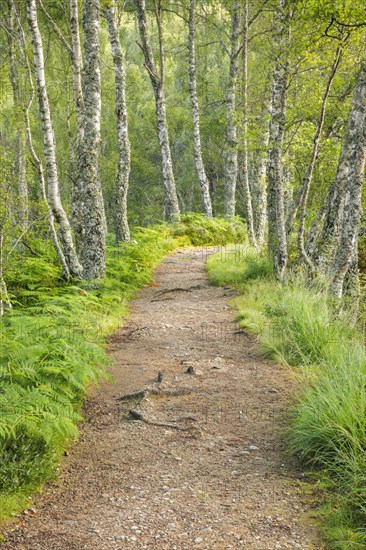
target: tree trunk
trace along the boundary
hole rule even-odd
[[[339,299],[342,297],[345,278],[356,253],[362,208],[361,204],[366,154],[366,49],[365,54],[354,92],[343,145],[344,152],[343,157],[346,168],[341,170],[342,186],[345,191],[345,201],[340,242],[335,260],[331,269],[332,282],[330,288],[331,293]]]
[[[228,149],[225,167],[225,176],[224,205],[225,215],[229,217],[235,216],[236,193],[236,189],[238,174],[238,147],[236,113],[236,91],[239,72],[239,59],[240,47],[239,43],[240,27],[240,2],[234,1],[231,12],[231,38],[230,67],[229,80],[226,99],[227,113],[227,139]]]
[[[138,24],[141,40],[141,46],[145,60],[145,67],[150,77],[155,96],[157,120],[157,128],[162,160],[162,168],[166,199],[166,207],[168,218],[172,221],[180,214],[172,163],[166,112],[166,108],[164,92],[164,61],[160,10],[155,1],[155,10],[159,33],[160,55],[160,76],[156,67],[147,26],[146,7],[145,0],[135,0],[136,4]]]
[[[51,239],[54,245],[55,250],[62,266],[62,278],[67,281],[71,275],[59,242],[55,226],[53,213],[47,199],[43,165],[40,159],[36,153],[33,144],[29,113],[35,96],[35,92],[32,77],[32,73],[27,53],[27,45],[24,32],[19,19],[17,16],[17,29],[19,37],[20,48],[26,69],[30,88],[31,91],[30,96],[24,107],[24,122],[26,133],[26,140],[32,157],[37,169],[39,178],[41,197],[45,205],[47,211],[49,228]]]
[[[248,29],[248,13],[249,9],[248,0],[244,0],[243,14],[242,53],[242,109],[243,113],[242,136],[242,178],[245,202],[246,223],[248,231],[249,241],[253,246],[257,245],[254,227],[253,206],[253,202],[252,195],[249,183],[248,160]]]
[[[274,49],[276,57],[274,72],[272,99],[272,115],[270,125],[269,152],[268,161],[268,247],[269,257],[273,260],[275,276],[281,281],[284,279],[287,262],[287,243],[285,225],[284,191],[282,165],[283,144],[285,128],[286,114],[287,62],[287,57],[288,27],[287,0],[280,0],[278,13],[275,19],[276,34],[274,44]]]
[[[269,125],[268,123],[263,139],[263,150],[260,151],[257,175],[255,183],[253,187],[253,195],[255,198],[254,202],[255,206],[254,211],[254,226],[257,242],[257,246],[261,249],[263,248],[267,222],[267,180],[268,158],[269,136]],[[269,107],[270,112],[271,107]]]
[[[83,160],[84,124],[85,109],[82,82],[83,66],[79,24],[79,19],[78,0],[70,0],[70,20],[71,42],[71,56],[74,100],[76,108],[76,172],[72,189],[72,224],[74,229],[76,246],[79,254],[82,255],[83,251],[84,231],[84,208],[82,183],[80,170]]]
[[[196,0],[190,0],[189,25],[189,37],[188,41],[189,59],[189,88],[192,107],[193,123],[194,153],[197,174],[199,179],[201,190],[203,210],[208,218],[212,217],[212,207],[210,193],[210,187],[203,160],[200,133],[200,117],[198,100],[197,95],[196,64],[195,41],[195,14]]]
[[[305,262],[312,271],[315,269],[312,261],[306,252],[304,240],[307,202],[316,162],[318,157],[320,142],[324,124],[326,107],[333,81],[341,59],[342,49],[340,45],[337,49],[335,57],[323,97],[321,109],[314,138],[312,151],[309,163],[307,167],[304,179],[301,184],[300,197],[300,202],[299,207],[300,209],[298,239],[298,246],[300,254]]]
[[[10,78],[13,94],[14,108],[17,115],[16,156],[16,167],[18,194],[18,217],[17,221],[22,232],[28,227],[29,212],[28,189],[26,175],[26,160],[25,151],[26,145],[25,130],[23,120],[19,120],[19,116],[23,108],[21,95],[19,87],[19,77],[17,65],[15,42],[16,28],[16,12],[13,0],[8,0],[8,10],[9,14],[8,21],[8,30],[7,34],[9,47],[10,73]]]
[[[106,233],[106,227],[104,205],[99,172],[101,108],[101,84],[99,27],[100,5],[99,0],[85,0],[83,21],[85,42],[84,91],[85,112],[84,127],[83,160],[81,167],[81,188],[83,189],[84,207],[85,233],[83,256],[84,278],[89,279],[100,279],[105,275]]]
[[[114,207],[115,229],[116,243],[122,241],[126,242],[130,240],[130,234],[127,213],[127,199],[130,170],[130,143],[128,135],[128,122],[126,100],[126,74],[124,57],[119,38],[118,29],[116,20],[114,2],[106,11],[110,39],[115,71],[116,101],[117,133],[118,137],[119,157],[118,168],[115,186],[115,203]]]
[[[43,134],[45,161],[46,165],[48,189],[48,201],[52,210],[53,215],[58,226],[61,244],[66,263],[71,275],[78,278],[82,277],[82,269],[75,251],[72,238],[70,225],[62,205],[60,195],[57,163],[56,156],[56,146],[46,85],[44,64],[43,46],[37,18],[36,0],[26,0],[27,8],[27,14],[31,37],[34,55],[34,64],[40,113]]]

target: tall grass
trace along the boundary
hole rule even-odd
[[[268,276],[266,268],[259,269],[259,278],[253,279],[250,275],[253,271],[253,261],[257,265],[264,261],[259,258],[255,259],[252,252],[238,262],[228,255],[225,262],[217,256],[208,261],[209,278],[216,283],[226,284],[231,283],[241,290],[241,296],[236,300],[239,323],[257,334],[265,351],[274,358],[298,369],[294,371],[302,389],[290,414],[290,424],[286,435],[289,449],[304,465],[321,471],[327,486],[331,488],[331,505],[327,512],[324,533],[330,548],[341,549],[366,548],[366,355],[363,332],[345,312],[341,318],[336,314],[322,289],[307,288],[301,277],[295,277],[282,286]]]

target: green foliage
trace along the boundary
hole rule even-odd
[[[25,494],[54,474],[61,453],[70,440],[77,436],[77,424],[81,419],[81,406],[85,392],[91,382],[97,383],[101,376],[105,376],[109,360],[104,348],[105,336],[121,325],[121,315],[127,314],[127,303],[135,291],[150,280],[153,267],[177,245],[167,227],[135,230],[133,241],[118,247],[108,246],[107,273],[105,280],[77,285],[62,283],[53,249],[32,241],[32,250],[39,256],[31,255],[21,248],[16,253],[8,274],[8,282],[15,309],[0,320],[0,499],[4,513],[8,514],[24,499],[16,496]]]
[[[235,256],[228,256],[224,262],[219,254],[208,261],[209,278],[215,283],[224,284],[232,283],[242,291],[242,296],[236,299],[239,323],[257,334],[265,351],[274,358],[298,368],[295,373],[303,387],[291,412],[291,420],[287,435],[289,451],[305,464],[322,471],[322,476],[327,482],[331,506],[319,512],[325,519],[324,533],[332,548],[349,549],[365,547],[366,539],[363,527],[366,508],[366,353],[362,332],[345,312],[342,316],[336,315],[325,294],[318,287],[307,288],[301,278],[295,278],[282,287],[261,270],[257,279],[248,277],[253,259],[253,250],[246,257],[236,262]]]
[[[231,220],[220,218],[207,218],[201,214],[188,213],[182,216],[179,222],[175,223],[171,229],[173,236],[187,236],[193,246],[208,246],[225,245],[235,243],[244,243],[247,239],[246,225],[237,217]]]

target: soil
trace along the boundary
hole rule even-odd
[[[287,424],[288,411],[298,388],[289,370],[260,357],[255,339],[241,331],[233,321],[234,313],[229,304],[235,293],[231,290],[210,286],[204,267],[206,250],[180,250],[166,259],[157,269],[154,283],[144,288],[132,303],[128,323],[110,339],[109,346],[114,362],[112,370],[115,382],[104,382],[87,400],[80,440],[64,459],[58,481],[48,484],[34,502],[11,526],[1,547],[5,549],[49,550],[158,549],[229,549],[266,550],[292,548],[322,549],[311,513],[313,497],[306,494],[303,474],[286,458],[283,431]],[[119,398],[152,387],[141,397]]]

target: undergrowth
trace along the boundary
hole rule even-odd
[[[105,338],[120,326],[128,311],[128,303],[136,291],[151,280],[153,268],[171,251],[179,245],[197,244],[197,226],[200,222],[208,228],[200,241],[201,246],[216,245],[243,238],[242,224],[219,220],[206,222],[204,216],[194,215],[182,217],[182,222],[173,226],[164,225],[134,230],[131,242],[115,248],[110,234],[107,250],[107,276],[101,281],[74,281],[67,284],[60,279],[61,271],[52,247],[47,241],[32,239],[28,246],[18,248],[6,273],[6,279],[13,308],[0,319],[0,520],[13,515],[27,503],[27,496],[56,474],[61,455],[78,433],[77,426],[82,419],[82,403],[89,386],[107,375],[109,360],[105,350]],[[233,226],[242,228],[236,234]]]
[[[318,510],[324,526],[324,536],[329,548],[337,550],[366,548],[366,355],[363,332],[355,322],[351,314],[336,315],[323,290],[314,286],[309,288],[300,277],[295,277],[282,286],[277,283],[271,275],[267,260],[250,249],[239,258],[227,253],[224,259],[220,253],[208,260],[208,275],[214,284],[234,284],[242,293],[236,300],[240,325],[258,335],[263,351],[271,357],[295,368],[295,376],[299,379],[301,390],[291,411],[289,428],[286,434],[289,451],[307,467],[320,474],[329,503]]]

